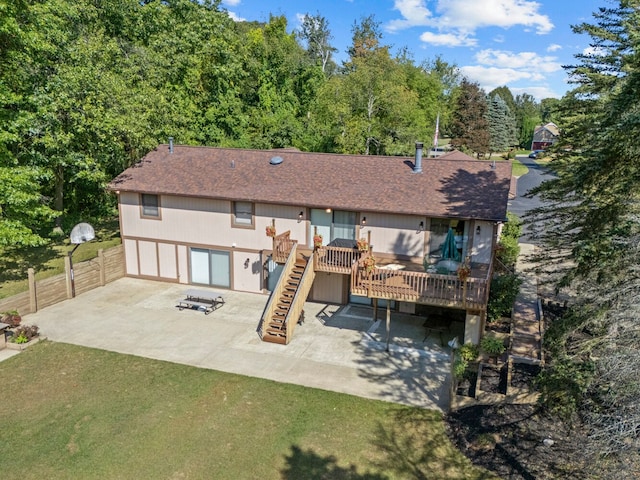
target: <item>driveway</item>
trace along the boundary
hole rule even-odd
[[[124,278],[24,317],[23,323],[39,325],[42,334],[51,340],[266,379],[355,395],[368,398],[445,411],[449,402],[449,352],[446,343],[454,333],[445,334],[446,338],[425,337],[424,318],[393,312],[390,349],[386,353],[385,311],[378,312],[381,320],[374,322],[370,307],[340,306],[308,302],[305,306],[305,323],[297,327],[291,343],[287,346],[262,342],[258,336],[256,329],[268,297],[258,294],[224,291],[226,304],[208,315],[196,310],[178,310],[175,306],[186,286],[131,278]]]
[[[527,166],[529,170],[526,174],[518,178],[516,197],[508,202],[508,211],[516,215],[521,219],[530,211],[543,205],[539,196],[535,196],[531,198],[526,197],[527,193],[532,189],[538,186],[544,181],[553,178],[546,167],[540,165],[533,159],[528,158],[526,155],[520,155],[516,157],[520,162]],[[525,227],[520,241],[527,242],[531,240],[530,235],[528,235],[528,226]]]

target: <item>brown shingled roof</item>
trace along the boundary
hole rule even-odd
[[[470,218],[498,221],[505,220],[511,176],[511,162],[496,162],[494,169],[489,161],[434,158],[422,158],[422,173],[413,173],[414,158],[379,156],[345,155],[303,152],[288,150],[252,150],[174,145],[174,152],[170,153],[167,145],[161,145],[148,154],[137,164],[116,177],[109,185],[110,190],[199,197],[292,205],[315,208],[328,208],[364,212],[387,212],[435,217]],[[278,165],[271,165],[270,158],[278,156],[284,160]]]

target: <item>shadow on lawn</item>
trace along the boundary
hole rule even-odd
[[[304,451],[294,444],[291,448],[291,453],[285,459],[287,466],[282,472],[282,478],[288,480],[310,479],[353,480],[387,480],[388,477],[373,473],[358,473],[356,466],[342,467],[337,465],[337,458],[333,456],[321,456],[310,450]]]
[[[7,248],[3,250],[0,259],[0,283],[19,280],[26,280],[28,268],[32,267],[36,267],[41,271],[47,270],[46,263],[60,255],[51,245],[47,246],[17,249],[19,248]]]
[[[403,478],[421,479],[444,478],[464,478],[476,480],[495,478],[491,473],[477,470],[475,474],[471,472],[471,464],[464,456],[460,454],[450,442],[443,428],[443,420],[440,413],[428,410],[408,408],[396,412],[392,421],[385,426],[379,425],[374,444],[384,455],[384,459],[377,463],[379,467],[387,471],[391,471]]]

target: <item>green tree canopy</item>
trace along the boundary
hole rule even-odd
[[[477,83],[473,83],[466,79],[462,79],[450,128],[453,137],[451,142],[454,147],[472,152],[478,155],[489,152],[490,148],[490,144],[489,123],[487,119],[487,114],[488,108],[486,100],[486,96]]]
[[[570,77],[577,87],[566,95],[559,104],[562,134],[553,167],[557,176],[544,184],[537,191],[547,203],[529,219],[543,244],[537,265],[558,287],[569,286],[577,293],[574,307],[565,317],[551,325],[546,337],[554,362],[543,378],[543,400],[547,406],[565,412],[577,409],[590,431],[591,443],[585,447],[595,461],[606,455],[606,461],[598,465],[605,479],[634,476],[640,449],[640,403],[640,359],[637,346],[640,341],[638,322],[640,311],[640,221],[640,148],[637,141],[640,130],[637,101],[640,90],[640,15],[637,1],[622,1],[612,8],[601,8],[594,15],[595,23],[577,25],[573,30],[590,36],[594,51],[576,56],[580,63],[568,68]]]

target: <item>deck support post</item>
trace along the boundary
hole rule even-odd
[[[378,318],[378,300],[377,298],[373,298],[373,321],[376,322]]]
[[[386,352],[389,352],[390,330],[390,319],[391,317],[390,302],[391,301],[387,300],[387,304],[386,325]]]

